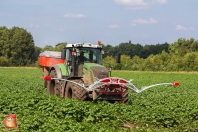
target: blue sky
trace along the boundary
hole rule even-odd
[[[99,39],[104,45],[110,44],[114,46],[124,42],[131,40],[132,43],[138,43],[143,45],[148,44],[155,44],[169,42],[167,43],[172,43],[179,38],[184,38],[188,39],[191,38],[198,39],[198,17],[196,16],[198,0],[0,0],[0,26],[6,26],[7,28],[11,28],[15,26],[23,28],[32,34],[36,46],[43,47],[46,45],[50,45],[54,46],[58,43],[64,42],[71,43],[80,43],[85,42],[96,43]]]

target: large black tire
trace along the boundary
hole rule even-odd
[[[86,100],[88,96],[88,94],[86,90],[79,86],[71,82],[68,82],[66,85],[65,94],[65,98],[76,99],[82,101]],[[83,83],[82,80],[71,80],[77,83]]]
[[[52,95],[57,94],[55,95],[60,96],[60,83],[56,80],[52,80],[48,82],[47,85],[47,94],[51,94]],[[55,70],[53,70],[50,72],[50,76],[53,78],[57,78],[57,74]]]
[[[128,89],[124,89],[123,91],[122,100],[118,101],[117,102],[121,104],[121,103],[128,104],[129,98],[128,93]]]

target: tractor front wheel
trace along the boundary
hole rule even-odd
[[[88,96],[87,91],[83,89],[83,88],[76,84],[71,82],[68,82],[66,85],[65,94],[65,98],[76,99],[82,101],[86,100]],[[80,80],[72,80],[72,81],[80,84],[83,82]]]
[[[72,87],[72,83],[68,82],[66,86],[65,93],[65,98],[75,99],[73,98],[75,98]]]

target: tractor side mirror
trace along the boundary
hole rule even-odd
[[[61,59],[65,60],[66,58],[66,49],[62,49],[61,54]]]
[[[116,58],[116,62],[119,63],[120,63],[120,61],[121,53],[118,53]]]

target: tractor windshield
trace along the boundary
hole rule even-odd
[[[89,63],[93,63],[102,64],[101,60],[102,61],[101,57],[102,57],[101,53],[101,49],[97,48],[91,48],[81,47],[77,49],[77,60],[82,61]]]

